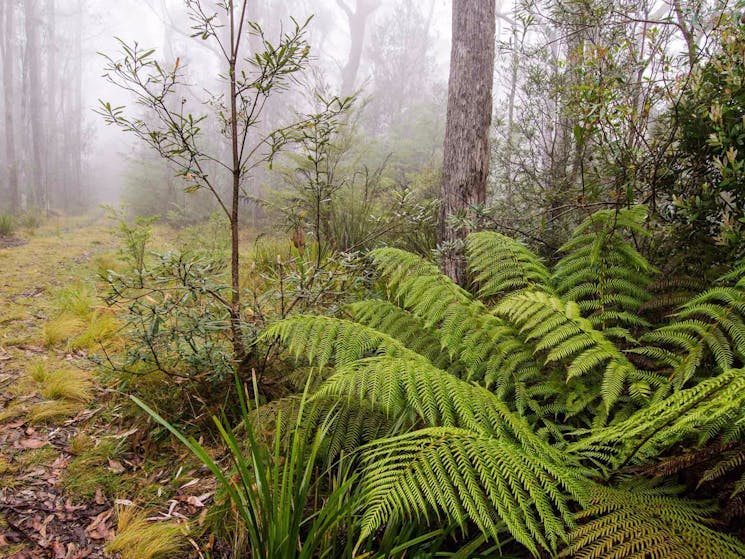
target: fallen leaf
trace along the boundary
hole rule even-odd
[[[28,449],[37,449],[42,447],[49,443],[48,441],[40,439],[34,438],[30,438],[28,439],[24,439],[17,442],[22,447]]]
[[[103,505],[105,502],[105,498],[101,489],[100,488],[96,488],[95,493],[94,502],[99,505]]]

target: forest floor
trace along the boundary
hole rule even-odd
[[[211,494],[211,482],[196,468],[189,468],[184,451],[174,447],[145,451],[148,425],[131,412],[131,404],[111,386],[89,357],[102,342],[116,345],[117,317],[102,303],[97,273],[116,255],[117,241],[104,219],[57,222],[11,239],[5,238],[0,245],[0,557],[11,559],[73,559],[110,557],[105,548],[119,532],[137,528],[142,539],[153,541],[160,539],[152,527],[184,527],[186,518],[198,518]],[[121,557],[147,557],[151,552],[132,541]],[[180,537],[183,557],[191,555],[183,547],[190,537]]]

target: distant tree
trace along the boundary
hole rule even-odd
[[[4,118],[5,124],[5,163],[7,170],[7,187],[9,195],[9,210],[16,213],[20,207],[20,199],[16,150],[14,101],[15,69],[16,52],[15,47],[16,41],[14,21],[15,17],[15,4],[11,2],[2,2],[3,28],[3,37],[1,42],[3,51],[3,89],[5,114]]]
[[[355,0],[354,8],[347,4],[346,0],[335,0],[346,14],[349,26],[350,36],[350,48],[348,58],[342,72],[342,94],[349,95],[353,93],[362,55],[367,23],[369,17],[377,8],[379,4],[379,0]]]
[[[30,171],[31,186],[35,205],[40,208],[46,209],[48,202],[45,180],[45,166],[44,151],[45,137],[43,129],[43,117],[41,96],[42,90],[41,64],[40,27],[41,16],[39,0],[28,0],[24,3],[25,15],[25,26],[26,42],[24,67],[25,71],[25,91],[28,101],[26,114],[29,122],[31,160]]]
[[[443,268],[446,275],[462,286],[465,281],[465,262],[463,256],[463,241],[467,233],[463,228],[454,226],[451,218],[458,216],[467,217],[473,213],[472,208],[485,202],[490,153],[489,140],[492,112],[492,91],[495,49],[496,8],[494,0],[453,0],[452,11],[452,43],[444,149],[442,194],[438,240],[443,250]]]

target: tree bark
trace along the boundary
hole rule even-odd
[[[443,261],[443,271],[458,284],[464,285],[466,280],[463,243],[466,233],[463,229],[451,226],[448,222],[449,217],[456,214],[472,215],[472,206],[484,203],[489,166],[489,136],[492,114],[492,94],[495,48],[495,0],[453,0],[452,39],[447,112],[444,146],[443,175],[438,241],[445,250]]]
[[[3,64],[3,86],[5,113],[5,154],[7,170],[9,197],[9,208],[11,212],[16,213],[20,210],[20,197],[15,145],[15,114],[14,110],[15,102],[14,88],[15,82],[15,61],[16,57],[15,48],[16,39],[14,25],[14,2],[4,3]]]
[[[57,130],[58,106],[57,102],[58,96],[57,70],[56,47],[56,17],[55,0],[46,0],[45,11],[47,25],[46,34],[46,80],[45,87],[47,104],[45,117],[46,131],[46,159],[45,163],[46,171],[45,181],[47,194],[50,201],[54,200],[55,205],[60,202],[64,202],[65,198],[59,191],[59,183],[57,175],[58,144],[57,139]]]
[[[69,154],[71,168],[70,187],[67,199],[67,208],[79,208],[83,201],[82,168],[83,135],[82,130],[83,119],[82,98],[82,40],[84,9],[83,0],[77,0],[75,23],[75,36],[73,41],[72,65],[73,69],[71,73],[72,89],[71,95],[72,99],[71,108]]]
[[[44,172],[43,147],[46,138],[43,130],[42,115],[41,87],[40,46],[40,25],[39,0],[26,0],[25,5],[26,61],[27,89],[29,97],[30,106],[28,111],[30,124],[32,161],[30,174],[35,204],[42,209],[47,209],[47,197]]]

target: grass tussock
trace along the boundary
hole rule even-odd
[[[151,522],[146,519],[145,512],[129,509],[119,509],[117,535],[106,547],[107,552],[121,554],[121,559],[164,559],[181,557],[188,543],[186,537],[186,529],[185,525],[168,522]]]
[[[4,214],[0,214],[0,236],[9,236],[13,234],[15,230],[16,226],[15,221],[12,215],[3,213]]]
[[[46,400],[30,406],[27,416],[31,423],[41,423],[45,422],[73,416],[80,412],[84,406],[79,402],[67,400]]]
[[[87,374],[82,371],[70,369],[60,369],[49,372],[43,370],[39,373],[38,368],[35,374],[35,380],[41,384],[41,396],[48,400],[59,399],[64,399],[86,403],[90,401],[92,397],[92,384]]]
[[[80,334],[70,341],[70,348],[74,350],[79,350],[88,351],[98,348],[105,342],[109,342],[120,327],[118,322],[112,314],[104,311],[97,311],[92,314],[88,323],[84,329]]]
[[[63,314],[47,322],[44,327],[44,342],[47,347],[53,347],[65,343],[79,335],[86,328],[85,321],[79,317],[68,313]]]
[[[94,287],[87,283],[81,281],[77,281],[56,291],[53,296],[53,306],[62,314],[68,314],[79,317],[84,320],[88,318],[97,302],[96,295]]]

